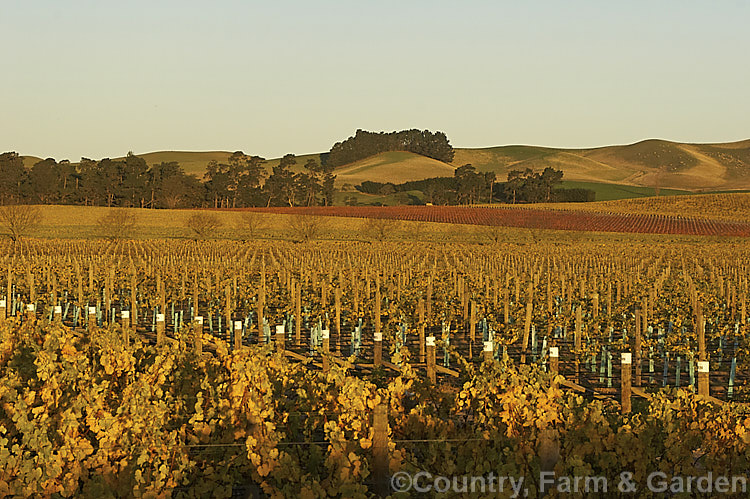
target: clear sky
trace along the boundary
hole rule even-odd
[[[750,2],[746,1],[455,1],[217,1],[0,0],[0,151],[73,160],[166,150],[238,150],[266,157],[324,151],[359,128],[376,131],[416,128],[444,131],[455,147],[480,147],[518,143],[564,147],[598,146],[656,138],[693,142],[731,141],[750,138]]]

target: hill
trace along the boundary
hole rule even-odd
[[[495,171],[499,178],[504,178],[509,170],[530,168],[538,170],[548,166],[564,170],[566,181],[610,183],[634,186],[667,188],[693,191],[750,188],[750,140],[719,144],[687,144],[651,139],[633,144],[586,149],[560,149],[530,146],[506,146],[478,149],[456,149],[453,165],[470,163],[482,171]]]
[[[384,152],[335,169],[337,186],[342,186],[346,184],[356,185],[368,180],[382,182],[398,183],[440,176],[453,176],[456,166],[409,152]]]
[[[520,145],[514,145],[484,148],[456,148],[453,162],[449,164],[407,152],[389,152],[376,155],[336,169],[337,186],[356,185],[366,180],[395,183],[438,176],[452,176],[456,167],[470,163],[480,171],[494,171],[502,182],[509,171],[530,168],[538,171],[548,166],[565,171],[564,181],[596,190],[598,199],[611,199],[652,195],[657,187],[664,194],[679,194],[693,192],[750,189],[750,140],[713,144],[690,144],[651,139],[632,144],[583,149],[566,149]],[[138,154],[150,164],[173,161],[179,162],[187,172],[202,177],[209,160],[225,162],[231,153],[224,151],[195,152],[187,151],[163,151]],[[320,154],[299,155],[294,170],[300,170],[308,159],[320,160]],[[25,156],[24,161],[28,168],[40,158]],[[268,160],[266,167],[269,172],[280,160],[276,158]]]

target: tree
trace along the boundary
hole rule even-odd
[[[372,218],[368,218],[363,221],[363,225],[362,229],[364,234],[370,238],[379,242],[381,242],[387,239],[389,235],[393,233],[397,225],[395,221],[387,219]]]
[[[0,205],[0,225],[14,243],[37,227],[41,223],[42,217],[41,212],[37,206],[19,203]]]
[[[280,160],[279,164],[273,167],[272,173],[266,181],[264,185],[264,189],[267,200],[266,206],[287,206],[294,207],[297,203],[299,189],[297,185],[296,176],[289,168],[297,163],[294,154],[287,154]]]
[[[483,189],[485,179],[483,175],[478,173],[474,167],[470,164],[466,164],[454,170],[454,176],[458,182],[457,192],[459,203],[464,204],[474,204],[479,200],[480,194]]]
[[[110,208],[105,215],[99,218],[97,222],[99,230],[99,235],[105,239],[112,241],[132,238],[136,227],[136,215],[134,211],[126,208]]]
[[[0,204],[5,204],[14,200],[18,200],[21,196],[21,187],[26,177],[27,173],[23,163],[23,159],[15,152],[7,152],[0,155]]]
[[[59,199],[60,191],[58,183],[59,178],[57,162],[53,158],[48,158],[34,164],[28,174],[29,191],[32,198],[43,204],[54,202],[55,200]]]
[[[543,171],[540,177],[545,196],[545,202],[551,202],[553,192],[557,184],[561,183],[563,175],[563,170],[556,170],[550,167],[546,167]]]
[[[264,218],[260,213],[252,212],[243,212],[237,221],[237,226],[240,230],[242,234],[242,239],[245,241],[252,240],[258,238],[261,231],[267,227]]]
[[[215,232],[223,225],[216,215],[203,212],[197,212],[186,219],[186,226],[190,235],[195,239],[206,239],[215,234]]]
[[[506,198],[508,197],[512,198],[512,204],[516,204],[518,192],[521,190],[524,184],[524,181],[522,177],[522,172],[518,170],[510,170],[507,175],[507,181],[504,188]]]
[[[317,216],[305,215],[292,215],[289,225],[293,236],[297,241],[305,242],[306,243],[318,238],[321,234],[327,223],[323,218]]]

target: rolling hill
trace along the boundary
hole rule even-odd
[[[583,149],[566,149],[520,145],[479,148],[456,148],[454,161],[450,164],[406,152],[389,152],[376,155],[336,169],[338,187],[358,184],[366,180],[395,183],[438,176],[452,176],[456,167],[470,163],[480,171],[494,171],[500,180],[504,180],[509,170],[531,168],[538,171],[548,166],[564,170],[564,181],[595,189],[599,194],[598,199],[652,195],[656,187],[666,194],[728,190],[750,189],[750,139],[737,142],[713,144],[690,144],[651,139],[632,144]],[[140,154],[150,164],[171,161],[178,161],[187,172],[202,177],[209,160],[225,161],[231,153],[224,151],[195,152],[179,151],[164,151]],[[293,169],[299,171],[308,159],[320,160],[319,153],[297,156],[297,164]],[[279,158],[267,160],[266,167],[269,172],[279,162]],[[38,158],[24,156],[25,166],[30,167]],[[619,187],[614,194],[611,188],[612,184]]]

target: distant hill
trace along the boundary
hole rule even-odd
[[[453,164],[457,166],[470,163],[482,171],[495,171],[500,179],[504,178],[509,170],[530,168],[537,170],[550,166],[565,171],[565,180],[572,181],[612,183],[624,185],[692,190],[750,189],[750,140],[720,144],[685,144],[653,139],[629,145],[603,147],[588,149],[560,149],[530,146],[507,146],[479,149],[456,149]]]
[[[376,155],[336,169],[338,187],[347,184],[356,185],[366,180],[395,183],[438,176],[452,176],[456,167],[470,163],[480,171],[495,171],[499,181],[505,180],[508,170],[529,168],[540,170],[548,166],[564,170],[564,181],[595,185],[616,183],[627,196],[628,185],[641,195],[646,195],[655,188],[694,192],[745,189],[750,189],[750,139],[738,142],[714,144],[690,144],[651,139],[628,145],[620,145],[586,149],[566,149],[519,145],[472,149],[456,147],[454,161],[450,164],[406,152],[389,152]],[[164,151],[140,154],[149,164],[172,161],[178,161],[187,172],[202,177],[209,160],[225,162],[231,153],[224,151],[198,152],[176,151]],[[300,170],[308,159],[320,160],[320,154],[299,155],[294,170]],[[24,157],[25,164],[29,167],[40,158]],[[278,158],[269,160],[266,166],[269,171],[278,162]]]
[[[385,152],[376,155],[336,169],[336,184],[340,186],[346,184],[356,185],[368,180],[374,181],[398,183],[440,176],[453,176],[455,169],[454,165],[446,163],[409,152]]]

